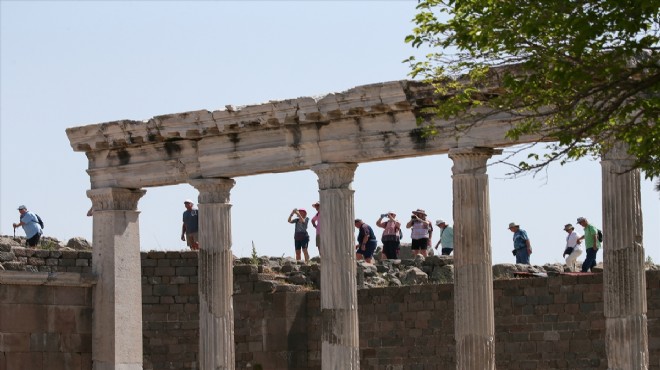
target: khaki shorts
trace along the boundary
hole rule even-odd
[[[192,233],[186,233],[186,240],[187,246],[191,248],[193,250],[198,250],[199,248],[198,238],[198,234],[199,233],[196,232]]]

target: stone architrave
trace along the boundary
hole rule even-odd
[[[604,290],[604,312],[606,320],[606,349],[608,361],[608,369],[647,369],[649,365],[646,288],[644,263],[645,253],[642,241],[643,234],[640,183],[640,170],[633,170],[634,158],[627,153],[625,144],[617,144],[603,155],[601,163],[602,171],[603,253],[604,268],[603,272]]]
[[[94,370],[139,370],[143,369],[141,269],[139,229],[137,202],[147,191],[121,188],[101,188],[88,190],[87,195],[93,203],[93,246],[92,271],[98,278],[93,297],[92,357]]]
[[[320,207],[322,225],[321,244],[323,249],[321,273],[321,302],[322,330],[321,334],[322,370],[338,369],[347,370],[360,369],[358,316],[355,249],[354,204],[354,192],[351,187],[357,165],[350,163],[339,163],[337,164],[320,164],[311,168],[318,176],[321,209]]]
[[[449,150],[449,156],[453,161],[452,174],[453,184],[454,249],[454,296],[456,355],[456,369],[495,369],[495,341],[493,292],[490,218],[488,183],[486,171],[487,160],[493,155],[502,152],[491,148],[461,148]]]
[[[201,370],[226,370],[235,368],[234,322],[233,305],[233,256],[231,248],[231,216],[230,191],[236,183],[233,179],[223,178],[219,179],[206,179],[190,180],[190,184],[199,191],[199,241],[200,245],[198,274],[199,280],[199,326],[200,330],[199,345],[199,365]]]

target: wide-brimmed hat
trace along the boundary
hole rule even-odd
[[[316,201],[318,202],[313,203],[312,205],[313,207],[318,206],[320,206],[320,202]]]
[[[426,210],[420,209],[416,209],[418,210],[412,211],[413,214],[417,213],[421,214],[425,216],[427,215],[425,211]]]
[[[307,213],[307,211],[305,209],[299,208],[298,211],[300,213],[305,212],[303,213]]]
[[[395,216],[396,216],[396,212],[392,211],[388,211],[387,215],[388,214],[391,214]]]
[[[445,221],[441,219],[437,219],[439,220],[436,220],[436,225],[440,225],[444,223],[445,223]]]
[[[25,205],[21,205],[16,209],[19,210],[25,210],[27,209]]]
[[[582,222],[587,221],[586,218],[582,217],[578,217],[576,222],[578,223]]]
[[[510,222],[508,226],[508,228],[517,227],[519,227],[519,225],[515,222]]]
[[[188,203],[193,204],[195,203],[193,201],[189,199],[185,199],[184,202],[184,204]]]
[[[566,224],[564,227],[564,231],[572,230],[574,229],[573,225],[569,223],[570,224]]]

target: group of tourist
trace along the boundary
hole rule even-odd
[[[568,271],[575,272],[577,259],[583,253],[582,246],[583,239],[586,250],[586,258],[582,265],[581,272],[591,271],[596,265],[596,257],[602,241],[602,233],[584,217],[579,217],[576,222],[584,228],[584,235],[578,235],[572,224],[565,224],[563,230],[568,234],[562,257],[565,258]],[[320,202],[315,202],[312,206],[316,211],[311,221],[305,209],[295,208],[290,212],[287,222],[295,224],[294,241],[296,260],[301,260],[301,251],[305,261],[309,261],[308,249],[310,238],[307,229],[310,221],[316,230],[316,245],[321,255],[321,241]],[[420,254],[426,257],[432,246],[433,224],[427,218],[426,210],[418,209],[413,211],[405,227],[411,230],[411,249],[413,256]],[[376,221],[376,226],[383,229],[381,237],[383,259],[398,259],[400,248],[400,242],[403,237],[401,225],[394,210],[380,215]],[[355,247],[356,259],[371,262],[377,246],[377,237],[372,227],[359,218],[353,222],[358,230],[357,243]],[[198,211],[191,200],[185,199],[181,238],[191,250],[199,250],[198,229]],[[514,221],[507,226],[513,234],[513,253],[517,264],[529,264],[532,251],[531,241],[526,232]],[[14,229],[22,226],[26,234],[27,246],[36,246],[42,234],[42,228],[37,215],[29,211],[23,204],[18,209],[21,221],[13,224]],[[434,249],[442,246],[441,255],[450,255],[453,250],[453,228],[440,218],[435,223],[440,230],[440,237]],[[92,214],[91,208],[87,215]]]
[[[410,220],[406,224],[406,228],[411,229],[412,244],[411,248],[413,255],[420,254],[427,257],[427,251],[432,248],[432,239],[433,229],[432,222],[428,220],[426,212],[422,209],[418,209],[412,212]],[[382,259],[397,259],[399,254],[401,240],[403,236],[401,228],[401,222],[397,220],[395,211],[390,211],[381,215],[376,221],[376,226],[383,229],[381,240],[383,244]],[[295,224],[294,237],[296,260],[301,260],[301,250],[306,261],[309,260],[308,248],[310,238],[307,231],[310,220],[305,209],[296,208],[291,211],[287,220],[290,223]],[[358,230],[357,243],[355,247],[356,259],[371,262],[377,246],[377,238],[373,228],[360,218],[354,220],[354,225]],[[443,220],[437,220],[436,224],[440,229],[441,235],[435,249],[442,245],[442,255],[449,255],[453,250],[453,229]],[[316,214],[311,220],[312,225],[316,230],[316,244],[321,255],[320,231],[320,202],[315,202],[312,206],[316,209]]]
[[[577,259],[582,253],[582,241],[585,240],[586,258],[582,265],[581,272],[590,272],[596,265],[596,259],[597,253],[601,246],[602,238],[601,232],[584,217],[578,217],[576,222],[584,228],[584,235],[578,235],[572,224],[565,224],[563,230],[567,232],[566,243],[562,256],[566,261],[567,268],[571,272],[575,272]],[[514,248],[512,252],[516,259],[516,264],[530,264],[530,256],[532,252],[531,242],[525,230],[521,229],[517,223],[511,221],[508,228],[513,233],[513,244]]]

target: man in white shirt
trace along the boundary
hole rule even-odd
[[[579,236],[574,230],[573,224],[566,224],[563,229],[569,234],[566,238],[566,246],[564,252],[563,257],[566,257],[566,264],[570,272],[575,272],[576,270],[575,264],[577,259],[582,253],[581,244],[580,246],[581,241]]]

